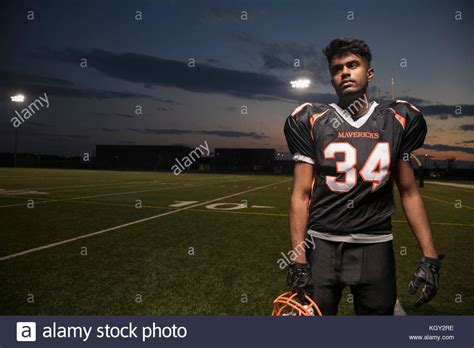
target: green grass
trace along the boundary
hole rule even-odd
[[[277,261],[281,253],[289,250],[288,211],[291,178],[282,176],[221,175],[213,174],[184,174],[177,176],[165,173],[89,171],[34,169],[0,169],[0,189],[13,190],[25,189],[38,191],[46,194],[27,193],[19,195],[0,193],[0,257],[65,240],[178,209],[168,207],[176,201],[196,201],[200,203],[267,185],[265,188],[223,199],[214,203],[240,203],[247,199],[248,208],[229,211],[211,210],[202,205],[90,237],[0,261],[0,314],[37,315],[269,315],[273,298],[286,289],[286,272],[278,268]],[[411,305],[415,298],[407,294],[406,286],[421,254],[400,208],[394,216],[394,244],[397,257],[398,297],[408,314],[461,315],[474,313],[472,295],[473,263],[470,256],[474,223],[472,211],[474,200],[470,189],[427,184],[422,192],[429,213],[438,250],[447,254],[442,271],[440,292],[433,302],[417,310]],[[340,306],[340,314],[353,315],[346,291]],[[25,203],[30,199],[34,200],[34,209],[28,209]],[[272,206],[272,209],[252,208],[251,205]],[[460,199],[464,207],[458,209],[453,204]],[[27,301],[29,294],[35,295],[33,304]],[[144,208],[135,208],[138,199]],[[456,303],[457,295],[461,295],[462,303]],[[399,254],[402,249],[408,251],[406,256]],[[87,257],[81,254],[87,247]]]

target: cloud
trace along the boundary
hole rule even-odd
[[[246,138],[258,139],[269,138],[265,135],[263,133],[249,132],[229,131],[217,130],[204,131],[206,130],[193,130],[171,129],[156,129],[146,128],[144,129],[128,128],[128,130],[135,132],[146,134],[163,135],[174,135],[195,134],[212,135],[231,138]]]
[[[129,114],[114,112],[110,113],[104,112],[91,112],[88,114],[99,116],[112,117],[131,118],[133,119],[139,117],[139,115],[134,116],[133,114]],[[164,111],[168,111],[173,110],[170,108],[156,107],[156,110]]]
[[[233,9],[229,8],[229,4],[227,7],[219,7],[213,6],[209,8],[205,15],[205,20],[210,21],[223,21],[225,20],[226,22],[233,21],[235,22],[239,21],[240,15],[240,11]]]
[[[242,8],[241,4],[229,2],[219,4],[219,2],[211,1],[212,4],[207,7],[207,9],[202,16],[200,15],[199,23],[210,25],[208,24],[214,22],[218,24],[223,24],[222,21],[226,24],[242,25],[242,21],[241,18],[243,9],[250,14],[254,18],[264,18],[266,14],[265,10],[264,10],[258,6],[251,6],[250,3],[246,4],[245,8]],[[225,31],[225,28],[221,29]]]
[[[217,65],[222,63],[221,62],[219,59],[211,58],[207,58],[206,61],[209,64]]]
[[[117,132],[120,130],[108,128],[105,127],[100,129],[104,132]]]
[[[422,148],[431,150],[444,151],[459,151],[470,154],[474,154],[474,148],[465,147],[457,146],[444,145],[444,144],[427,145],[425,144]]]
[[[262,51],[261,55],[262,61],[263,59],[264,66],[266,69],[275,70],[286,70],[290,68],[290,62],[287,60],[283,60],[282,57],[267,49]]]
[[[459,104],[455,105],[441,104],[431,104],[432,102],[423,99],[404,96],[397,99],[408,101],[416,106],[420,108],[424,116],[429,117],[438,117],[442,119],[452,118],[469,117],[474,116],[474,104]],[[462,114],[456,114],[457,110],[461,110]],[[388,103],[392,102],[387,99],[383,101]]]
[[[178,105],[182,105],[182,104],[176,101],[169,99],[154,98],[154,100],[158,101],[159,102],[170,104]]]
[[[71,86],[74,84],[70,81],[66,80],[60,78],[50,77],[40,75],[25,73],[2,70],[0,70],[0,76],[2,76],[0,81],[0,85],[7,86],[11,86],[20,83],[27,82],[30,84],[40,84],[47,85],[51,84],[67,86]]]
[[[90,112],[90,114],[100,116],[113,117],[130,118],[134,118],[134,116],[132,115],[121,113],[115,113],[97,112]]]
[[[287,72],[288,77],[294,76],[295,74],[306,75],[312,80],[317,81],[319,84],[330,85],[330,78],[327,60],[321,49],[312,44],[286,43],[282,44],[278,43],[270,43],[267,41],[260,40],[247,33],[238,33],[235,38],[241,42],[255,46],[259,49],[264,71],[277,71],[279,74]],[[295,59],[299,59],[300,67],[294,67]]]
[[[268,44],[257,41],[252,38],[240,39],[261,46],[265,73],[234,70],[210,65],[205,60],[201,62],[197,61],[195,67],[188,67],[188,63],[141,54],[131,53],[116,53],[109,51],[97,49],[86,51],[74,49],[69,49],[59,52],[46,51],[34,53],[34,57],[59,61],[64,63],[75,64],[83,57],[88,57],[89,69],[95,69],[106,76],[141,85],[150,89],[159,86],[178,88],[192,92],[224,94],[242,98],[264,101],[276,100],[289,102],[300,101],[313,101],[321,103],[328,103],[335,102],[337,98],[334,93],[314,93],[307,91],[296,94],[289,84],[290,80],[307,73],[308,78],[319,83],[329,83],[329,76],[327,72],[327,63],[323,55],[310,45],[288,44]],[[295,58],[301,59],[303,68],[292,71],[292,65]],[[161,102],[170,101],[146,96]],[[283,67],[282,62],[288,62],[287,66]],[[288,70],[288,74],[284,74],[283,68]],[[267,72],[273,70],[273,75]]]
[[[455,118],[470,116],[468,117],[474,116],[474,105],[464,104],[458,105],[426,105],[420,106],[424,116],[440,116],[441,118],[446,117],[446,118],[450,117]],[[462,114],[456,115],[455,113],[458,107],[461,106],[462,108]]]
[[[213,93],[226,94],[239,97],[260,100],[272,100],[284,98],[295,99],[288,82],[271,75],[216,67],[197,61],[195,67],[188,67],[188,63],[140,54],[132,53],[118,53],[97,49],[93,49],[89,51],[84,51],[73,49],[68,49],[62,52],[47,52],[42,54],[42,58],[48,58],[75,65],[80,58],[87,57],[89,62],[89,68],[95,69],[107,76],[134,83],[138,83],[148,87],[159,86],[178,88],[189,91],[203,93]]]
[[[53,137],[58,138],[79,139],[90,139],[91,137],[87,135],[79,134],[66,134],[54,133],[38,132],[32,131],[34,132],[27,131],[22,133],[23,136],[40,137]]]
[[[262,43],[261,55],[264,65],[264,67],[273,70],[283,70],[294,69],[295,58],[299,60],[301,67],[296,69],[309,72],[315,80],[326,85],[330,83],[330,77],[328,69],[328,64],[326,58],[322,52],[313,45],[304,45],[296,43],[280,44],[272,44]]]
[[[258,100],[308,100],[323,103],[335,102],[336,97],[334,93],[307,93],[298,95],[290,88],[289,81],[297,75],[291,72],[294,58],[301,59],[304,70],[297,70],[302,73],[307,70],[310,79],[323,83],[328,83],[327,63],[323,54],[311,45],[291,44],[272,44],[259,41],[249,36],[241,36],[239,40],[260,46],[265,71],[275,71],[278,77],[268,73],[263,73],[233,70],[209,65],[205,62],[196,61],[196,67],[188,67],[188,63],[135,53],[117,53],[96,49],[88,51],[69,49],[59,52],[46,50],[32,54],[34,56],[74,64],[82,57],[88,57],[89,68],[94,69],[107,76],[138,84],[151,88],[158,86],[171,87],[201,93],[217,93]],[[61,96],[96,99],[123,98],[146,98],[169,104],[177,103],[169,99],[155,98],[149,95],[137,93],[73,88],[69,81],[41,76],[22,74],[19,79],[32,78],[33,84],[27,80],[25,84],[39,93],[57,94]],[[474,105],[462,104],[462,115],[454,115],[457,105],[432,104],[432,102],[417,97],[399,97],[420,106],[425,116],[446,118],[451,117],[474,116]],[[283,77],[285,70],[291,71],[287,77]],[[0,80],[0,86],[6,84]]]
[[[5,98],[20,91],[27,96],[41,95],[45,93],[49,95],[62,97],[73,98],[98,99],[110,99],[117,98],[121,99],[138,98],[157,100],[162,101],[149,95],[127,92],[104,90],[85,88],[77,88],[73,87],[73,83],[69,81],[52,77],[8,71],[0,71],[0,88]]]

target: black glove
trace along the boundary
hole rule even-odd
[[[310,270],[308,264],[294,263],[289,265],[287,280],[288,285],[290,286],[293,291],[298,293],[298,297],[302,303],[306,303],[305,294],[307,294],[310,298],[312,295],[313,287],[313,283]]]
[[[408,286],[408,292],[413,295],[418,289],[421,283],[425,283],[424,287],[423,287],[421,296],[415,303],[415,307],[419,307],[419,306],[432,300],[435,296],[437,292],[439,284],[439,273],[441,265],[441,261],[445,255],[439,255],[437,259],[433,258],[425,257],[421,257],[419,264]]]

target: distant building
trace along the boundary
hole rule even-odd
[[[274,173],[275,169],[275,149],[249,149],[227,148],[216,148],[214,152],[214,168],[216,171],[235,172],[252,172],[256,173],[261,172],[270,173]]]
[[[185,146],[151,145],[96,145],[96,159],[95,157],[96,168],[113,169],[157,170],[171,170],[172,166],[176,164],[183,157],[189,155],[193,148]],[[194,169],[195,164],[189,168]]]

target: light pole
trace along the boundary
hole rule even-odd
[[[15,127],[14,144],[14,159],[13,164],[15,168],[17,164],[17,159],[18,139],[18,127]],[[20,94],[18,94],[10,97],[12,102],[15,103],[20,103],[24,102],[25,98],[24,95]]]
[[[311,83],[312,82],[308,79],[300,79],[296,80],[290,81],[291,87],[297,90],[297,91],[301,91],[307,89]],[[300,105],[303,103],[299,100],[298,99],[298,104]]]

